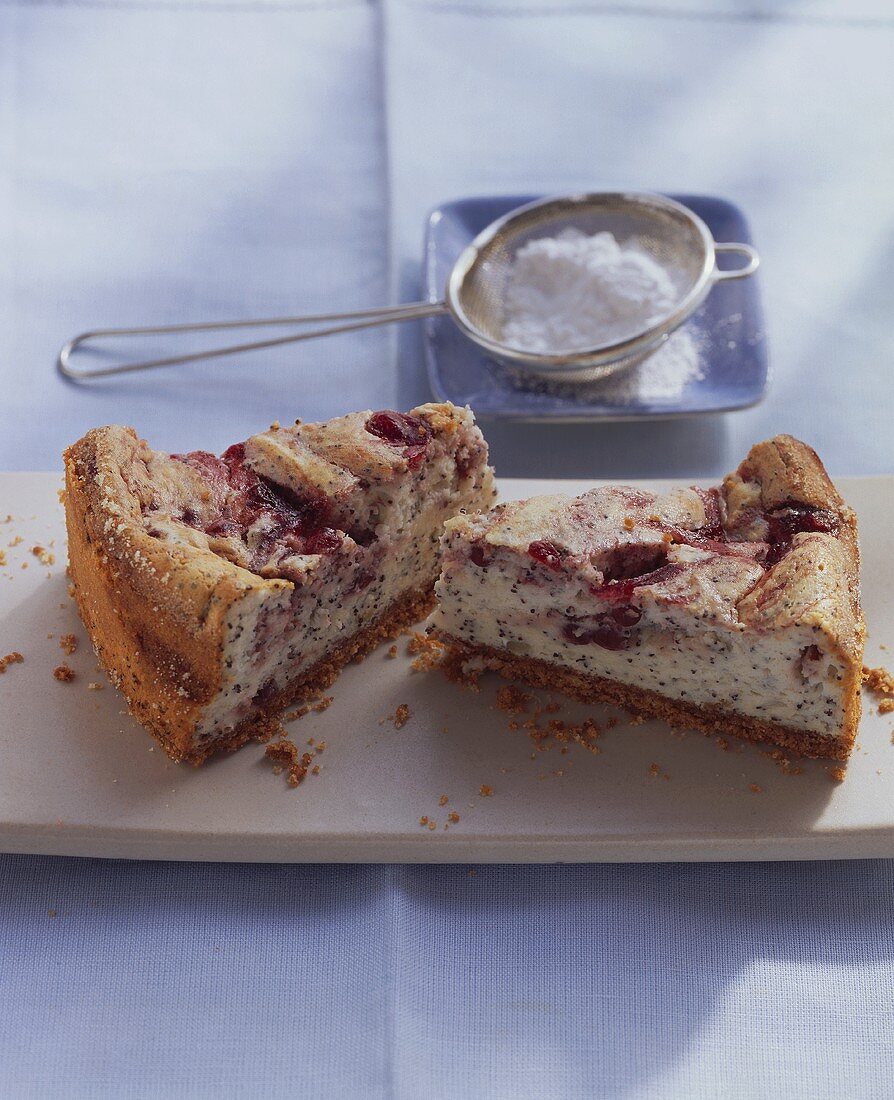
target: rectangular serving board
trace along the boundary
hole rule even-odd
[[[0,525],[0,543],[7,560],[0,568],[0,655],[17,649],[26,659],[0,675],[0,849],[11,852],[183,860],[254,861],[463,862],[738,860],[894,857],[894,714],[878,715],[875,701],[867,697],[857,746],[842,782],[834,779],[830,763],[800,761],[801,774],[787,774],[761,748],[730,740],[728,749],[697,733],[673,733],[659,721],[632,725],[624,712],[564,702],[558,717],[571,722],[590,715],[605,728],[597,755],[573,743],[564,755],[556,742],[543,751],[494,704],[499,680],[485,676],[479,693],[448,683],[440,672],[414,672],[402,638],[393,660],[384,646],[340,676],[329,708],[288,725],[295,743],[324,742],[319,774],[290,789],[255,743],[197,769],[173,764],[126,711],[124,701],[101,673],[67,590],[63,515],[57,497],[60,474],[0,474]],[[894,545],[893,478],[841,479],[840,489],[859,514],[863,557],[863,592],[869,629],[868,664],[894,663],[894,609],[890,547]],[[594,483],[503,480],[503,500],[559,491],[576,494]],[[68,632],[80,639],[76,653],[65,656],[58,637]],[[53,669],[65,660],[76,673],[68,684],[54,679]],[[411,716],[400,730],[388,718],[404,702]],[[31,550],[42,545],[56,560],[44,565]]]

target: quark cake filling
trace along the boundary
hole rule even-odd
[[[853,515],[839,499],[812,451],[785,436],[754,449],[747,463],[715,490],[683,489],[661,495],[621,486],[594,489],[576,499],[552,495],[500,506],[484,516],[458,517],[447,524],[435,622],[437,632],[467,657],[478,657],[507,673],[553,685],[585,698],[608,698],[646,713],[783,743],[804,752],[847,756],[858,715],[862,628],[858,599]],[[770,485],[769,457],[781,447],[791,452],[817,483],[806,500],[796,478],[784,495],[779,477]],[[555,669],[567,674],[558,683]]]
[[[99,499],[93,511],[104,514],[101,551],[131,586],[129,605],[117,619],[130,632],[125,650],[143,649],[161,695],[176,693],[190,712],[187,726],[161,735],[172,755],[198,760],[222,745],[229,745],[295,697],[298,690],[322,686],[345,661],[428,612],[439,567],[439,540],[444,522],[463,507],[488,507],[495,497],[486,446],[469,410],[432,404],[405,414],[389,410],[357,413],[321,424],[276,425],[217,456],[203,451],[171,455],[150,451],[128,428],[101,429],[104,462],[70,451],[70,526],[79,534],[74,495],[91,466]],[[72,566],[84,618],[107,665],[126,691],[135,653],[109,653],[87,574],[92,562],[74,552]],[[165,706],[154,715],[148,699],[138,715],[152,727],[165,727]],[[147,613],[144,595],[151,595],[158,614]],[[189,647],[199,641],[207,652],[192,656]]]

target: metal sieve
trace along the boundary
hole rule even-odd
[[[95,330],[79,334],[60,350],[57,365],[62,374],[78,380],[198,361],[396,322],[448,314],[468,337],[519,374],[565,382],[591,382],[641,361],[692,315],[717,281],[747,277],[757,269],[760,260],[752,246],[742,243],[716,243],[704,222],[684,205],[663,196],[644,193],[590,193],[540,200],[525,205],[492,223],[463,250],[450,273],[443,300],[346,313],[148,327]],[[504,294],[517,251],[532,239],[556,235],[569,227],[588,235],[608,231],[622,244],[630,241],[661,265],[673,280],[679,295],[673,307],[647,327],[624,339],[587,349],[543,354],[508,345],[502,338]],[[75,351],[96,340],[246,328],[305,325],[323,325],[301,333],[139,362],[116,363],[97,368],[73,368],[70,362]],[[744,267],[721,271],[715,257],[725,251],[745,256]]]

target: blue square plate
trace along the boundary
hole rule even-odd
[[[700,350],[702,378],[689,381],[679,396],[667,402],[638,400],[619,405],[600,401],[591,388],[585,398],[524,390],[514,387],[489,356],[459,330],[448,316],[427,319],[424,325],[425,357],[431,385],[438,398],[462,405],[469,403],[480,416],[562,421],[581,420],[616,420],[686,416],[727,411],[749,407],[761,401],[767,386],[767,357],[763,318],[756,277],[716,283],[704,303],[683,328],[690,330]],[[429,301],[441,300],[450,270],[466,245],[495,219],[540,196],[520,195],[465,198],[444,204],[433,211],[427,222],[424,263],[424,293]],[[685,194],[670,196],[693,210],[707,224],[717,242],[753,242],[746,219],[736,206],[720,198]]]

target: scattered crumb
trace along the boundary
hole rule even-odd
[[[36,545],[31,548],[31,553],[44,565],[53,565],[55,562],[55,555],[41,545]]]
[[[330,706],[333,701],[333,696],[322,696],[322,697],[308,701],[282,715],[282,722],[290,722],[304,717],[309,713],[320,713],[326,710]]]
[[[61,682],[71,682],[75,677],[75,672],[71,667],[63,663],[55,668],[53,671],[53,675],[55,679]]]
[[[387,651],[386,656],[390,659],[396,658],[398,654],[398,650],[396,645],[392,644]]]
[[[757,784],[752,783],[749,788],[751,792],[756,794],[763,792],[763,788]]]
[[[448,812],[448,822],[455,824],[460,821],[460,815],[454,811]]]
[[[411,665],[412,669],[416,671],[429,671],[440,666],[445,658],[446,648],[442,643],[433,638],[415,631],[410,637],[407,646],[407,654],[415,657]]]
[[[532,697],[514,684],[508,684],[499,688],[496,695],[496,703],[499,708],[511,714],[517,714],[526,712]]]
[[[290,787],[297,787],[305,777],[313,758],[310,753],[302,753],[298,746],[288,739],[283,739],[266,747],[264,754],[274,762],[274,774],[279,774],[285,769],[287,773],[287,782]]]
[[[842,766],[834,766],[826,769],[834,781],[841,782],[846,778],[846,769]]]
[[[764,755],[772,759],[781,772],[787,775],[798,775],[802,774],[802,770],[801,766],[794,764],[791,759],[787,756],[783,750],[777,748],[770,750],[762,750]]]
[[[642,715],[634,715],[627,724],[630,726],[639,726],[645,723],[645,719]]]
[[[419,822],[420,826],[427,826],[429,822],[429,819],[427,815],[420,816]]]
[[[409,719],[411,715],[409,706],[405,703],[398,705],[393,716],[389,716],[388,720],[393,722],[395,729],[399,729],[403,727]]]
[[[59,642],[60,648],[64,651],[66,655],[71,655],[77,650],[78,644],[78,638],[72,633],[60,635]]]
[[[12,664],[23,663],[24,659],[22,654],[18,651],[14,651],[0,658],[0,674],[5,673],[7,667]]]
[[[7,564],[6,551],[0,548],[0,566],[3,566]]]
[[[437,828],[437,822],[431,819],[428,823],[428,828],[431,832]]]
[[[479,789],[480,796],[488,797],[493,794],[493,788],[486,784],[482,784]]]
[[[607,719],[606,726],[607,729],[611,729],[615,728],[618,724],[619,720],[616,716],[612,716]]]
[[[443,806],[447,804],[449,800],[447,794],[442,794],[439,799],[439,806]]]
[[[21,569],[26,569],[29,567],[29,563],[27,561],[23,561],[21,564]]]
[[[89,691],[100,691],[104,689],[104,685],[100,682],[90,682],[87,686]]]
[[[320,766],[316,763],[311,769],[311,774],[316,775],[320,774]]]
[[[19,545],[24,541],[21,535],[16,535],[8,544],[9,547],[15,547]]]
[[[650,764],[649,774],[653,776],[657,776],[661,773],[661,769],[659,764],[654,762]]]
[[[634,530],[635,522],[632,517],[626,516],[624,519],[623,524],[626,530],[630,531]]]
[[[878,704],[878,714],[887,714],[894,710],[894,698],[885,698]]]
[[[48,911],[48,916],[51,918],[57,918],[57,910],[54,908],[49,908]]]
[[[894,676],[886,669],[882,667],[872,668],[864,666],[863,671],[863,682],[868,691],[877,696],[894,696]]]

